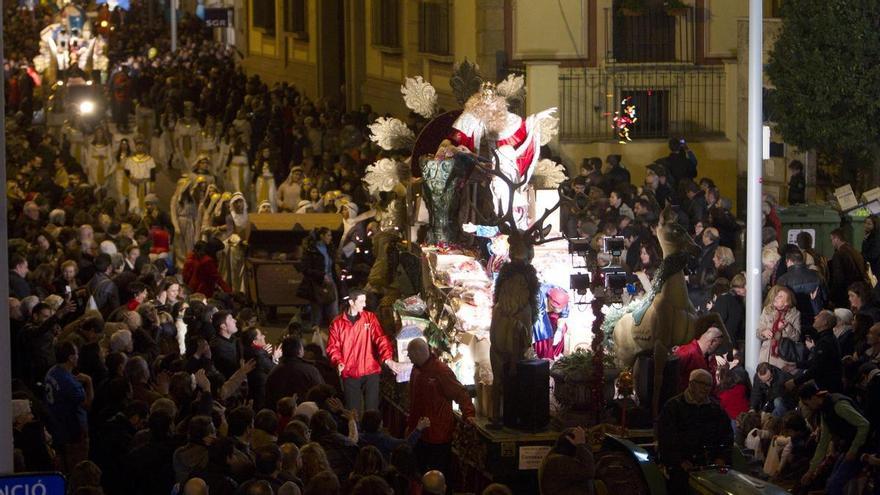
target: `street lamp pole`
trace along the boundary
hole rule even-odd
[[[13,451],[12,415],[11,370],[11,339],[9,319],[8,240],[7,215],[0,215],[0,245],[5,252],[0,258],[0,474],[10,474],[14,472]],[[0,184],[6,184],[6,140],[5,125],[0,125]],[[5,90],[4,85],[0,84],[0,115],[5,115]],[[7,212],[7,194],[0,194],[0,211]],[[0,35],[0,54],[4,53],[3,37]],[[3,19],[0,15],[0,34],[3,34]],[[6,305],[1,303],[7,301]]]
[[[746,273],[747,285],[746,298],[745,365],[750,374],[755,373],[761,344],[756,335],[762,307],[762,259],[762,181],[763,159],[762,105],[763,89],[763,0],[749,0],[748,92],[747,193],[746,254]]]

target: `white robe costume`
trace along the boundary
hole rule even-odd
[[[188,172],[191,170],[191,166],[198,155],[198,137],[201,130],[198,122],[194,119],[190,119],[182,118],[175,123],[173,130],[173,143],[175,167],[181,171]]]
[[[152,156],[145,153],[132,155],[125,160],[124,169],[128,172],[130,184],[129,189],[129,210],[139,214],[145,211],[144,206],[144,199],[147,194],[151,193],[154,185],[151,179],[152,172],[156,168],[156,164]]]
[[[276,192],[276,187],[273,174],[269,170],[268,166],[264,166],[262,175],[256,179],[256,203],[258,204],[267,201],[271,204],[272,213],[277,213]]]
[[[102,145],[98,144],[89,144],[86,156],[85,170],[89,184],[93,185],[104,190],[108,189],[112,186],[108,183],[108,179],[113,178],[114,170],[114,166],[111,146],[107,144]]]

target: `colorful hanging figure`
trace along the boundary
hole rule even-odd
[[[567,326],[565,320],[568,316],[569,296],[566,289],[544,284],[541,288],[539,295],[539,316],[533,327],[534,348],[538,358],[553,360],[564,352],[564,338],[567,332]]]
[[[618,137],[620,144],[625,144],[632,141],[630,135],[631,127],[638,121],[636,109],[636,105],[632,101],[632,97],[628,96],[620,102],[621,110],[615,112],[612,120],[613,124],[612,128],[614,129]]]

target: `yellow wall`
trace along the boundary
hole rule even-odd
[[[586,24],[589,0],[569,0],[549,1],[515,0],[513,4],[514,21],[513,48],[513,57],[517,59],[542,58],[578,58],[587,56],[587,28]]]

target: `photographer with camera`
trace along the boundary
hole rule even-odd
[[[678,199],[680,205],[684,195],[680,190],[680,184],[685,181],[693,181],[697,176],[697,158],[689,148],[686,141],[683,137],[669,139],[669,144],[670,154],[666,157],[665,164],[666,168],[669,174],[668,181],[673,193],[674,197]]]

